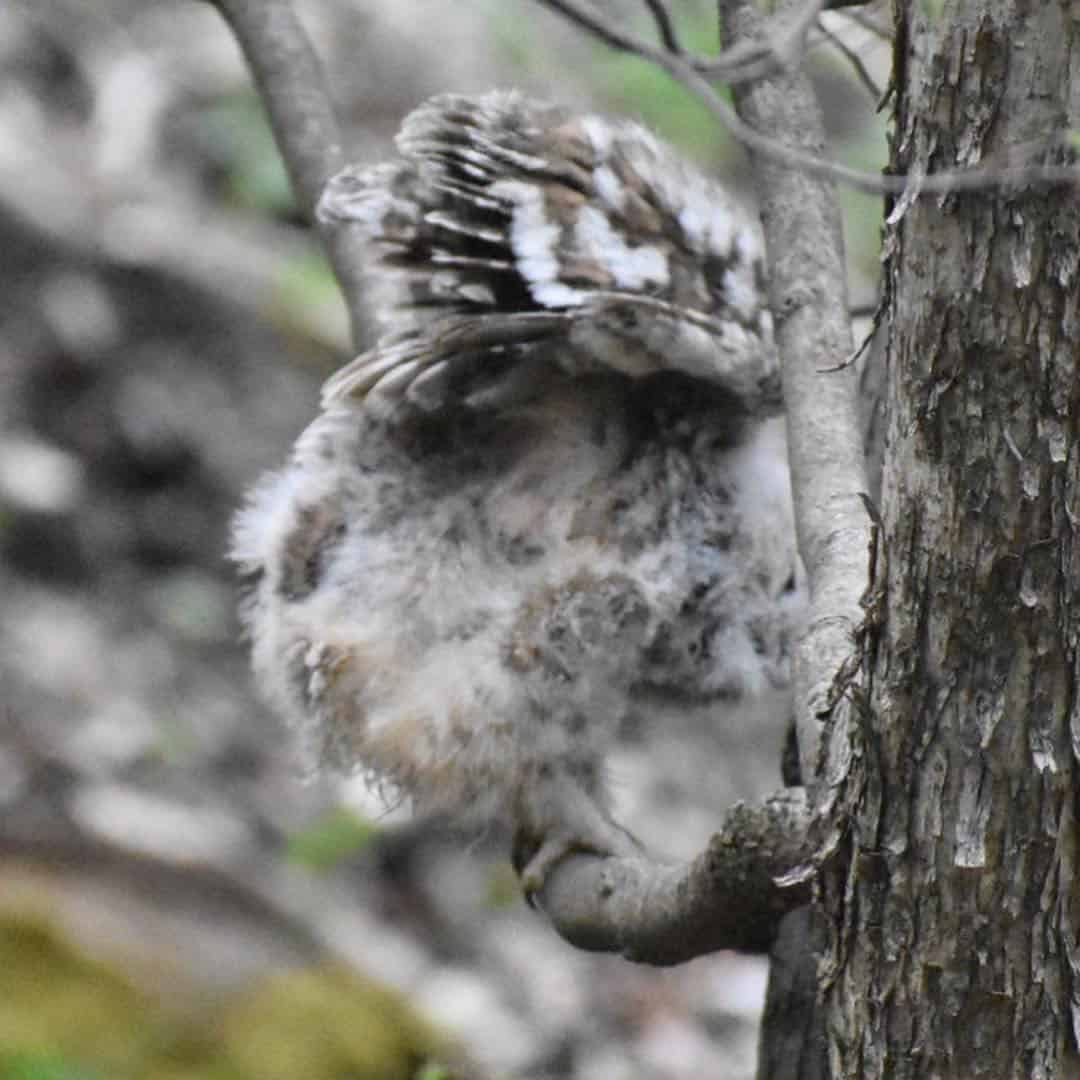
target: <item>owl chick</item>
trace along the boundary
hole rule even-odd
[[[377,344],[327,382],[321,415],[300,437],[288,466],[260,483],[236,522],[234,554],[253,584],[245,611],[258,684],[303,733],[317,763],[366,773],[424,810],[509,823],[528,844],[525,886],[536,889],[557,860],[570,851],[628,852],[635,844],[611,819],[603,758],[621,722],[634,712],[666,714],[750,695],[787,681],[790,628],[802,594],[785,464],[768,429],[781,404],[757,231],[724,191],[687,166],[643,128],[535,103],[515,93],[436,97],[407,118],[397,140],[401,161],[373,168],[348,168],[329,183],[319,209],[324,224],[360,230],[371,246],[370,289],[383,329]]]

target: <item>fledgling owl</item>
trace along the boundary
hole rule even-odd
[[[750,694],[787,681],[790,628],[802,592],[785,463],[768,428],[781,400],[757,230],[723,190],[687,166],[643,128],[531,102],[514,92],[437,97],[409,115],[397,140],[402,160],[387,166],[347,169],[329,183],[319,209],[324,224],[360,230],[371,246],[370,282],[383,333],[376,346],[334,375],[325,388],[322,413],[300,438],[287,467],[261,482],[235,524],[235,556],[254,583],[245,613],[258,683],[304,734],[318,763],[365,771],[426,810],[506,821],[529,841],[526,887],[537,888],[557,859],[575,848],[617,854],[635,846],[610,817],[602,762],[615,731],[632,710],[661,717]]]

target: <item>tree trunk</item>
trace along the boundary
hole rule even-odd
[[[824,973],[831,1074],[835,1077],[1080,1077],[1080,825],[1080,244],[1080,204],[1075,187],[1027,185],[1007,189],[896,200],[885,237],[889,329],[888,434],[882,499],[884,552],[878,561],[879,606],[864,656],[864,718],[854,750],[849,841],[826,883],[831,940]],[[926,0],[896,4],[896,119],[891,170],[916,177],[961,167],[1064,161],[1057,135],[1080,126],[1080,22],[1065,0]]]

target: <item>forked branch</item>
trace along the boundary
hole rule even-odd
[[[820,154],[780,140],[742,119],[717,91],[711,80],[722,79],[735,88],[797,67],[806,31],[822,10],[853,6],[848,0],[802,0],[797,4],[782,5],[752,38],[738,40],[716,58],[708,59],[657,46],[620,27],[586,0],[538,0],[542,5],[556,11],[607,44],[659,66],[697,96],[732,137],[747,150],[776,164],[824,180],[835,180],[866,193],[916,196],[999,189],[1022,185],[1080,184],[1080,168],[1071,164],[1044,164],[1031,158],[1071,153],[1071,134],[1064,130],[1031,146],[1015,148],[1009,160],[988,160],[977,166],[916,177],[873,174],[829,160]]]

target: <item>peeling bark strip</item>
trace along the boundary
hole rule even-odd
[[[834,949],[826,1003],[833,1077],[1080,1077],[1080,908],[1078,803],[1080,786],[1080,207],[1070,190],[1017,188],[1000,193],[899,199],[888,219],[886,280],[890,336],[889,433],[883,497],[886,565],[880,634],[866,661],[870,707],[850,790],[859,789],[850,846],[828,889]],[[1013,156],[1080,125],[1075,75],[1080,59],[1075,11],[1066,4],[957,0],[944,4],[898,4],[894,79],[898,94],[891,171],[917,177]]]

